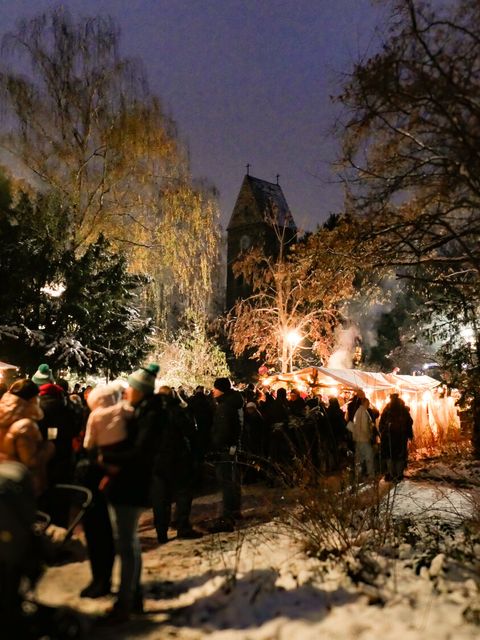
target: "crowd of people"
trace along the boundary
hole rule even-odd
[[[143,597],[140,582],[142,559],[137,527],[143,510],[151,507],[159,546],[169,542],[169,529],[176,528],[178,538],[196,539],[207,533],[234,530],[241,518],[241,484],[261,481],[269,484],[311,481],[324,473],[335,473],[350,464],[356,478],[384,473],[387,480],[401,480],[407,461],[408,441],[413,438],[411,413],[396,393],[380,415],[360,389],[346,403],[332,396],[327,402],[317,396],[307,397],[294,389],[278,388],[275,393],[251,384],[240,390],[234,388],[228,378],[218,378],[210,391],[198,386],[190,396],[185,390],[156,385],[159,367],[153,364],[137,369],[128,378],[126,387],[113,383],[95,387],[76,385],[71,392],[66,381],[55,380],[49,365],[42,364],[30,379],[17,379],[0,399],[0,461],[17,461],[30,470],[38,505],[48,509],[52,488],[59,483],[72,483],[89,488],[94,499],[82,519],[93,580],[80,592],[82,597],[97,598],[110,593],[114,558],[118,553],[121,568],[120,583],[114,607],[104,620],[109,623],[120,622],[143,610]],[[213,469],[222,496],[220,516],[201,531],[192,526],[190,516],[195,493],[205,479],[205,461]],[[71,505],[55,504],[55,522],[67,526]]]

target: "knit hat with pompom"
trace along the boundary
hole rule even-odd
[[[32,377],[32,381],[36,384],[40,386],[49,383],[53,383],[54,381],[53,373],[47,364],[41,364],[38,369]]]
[[[155,380],[160,368],[158,364],[149,364],[148,366],[140,368],[128,376],[128,382],[129,386],[145,394],[153,394],[155,386]]]

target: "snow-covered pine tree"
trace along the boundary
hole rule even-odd
[[[2,276],[0,283],[0,303],[2,310],[0,333],[0,358],[10,361],[28,371],[34,369],[40,361],[47,360],[54,369],[69,369],[79,372],[98,372],[114,374],[134,367],[144,358],[150,347],[149,337],[153,329],[152,320],[141,315],[139,293],[146,280],[142,277],[128,272],[126,257],[113,251],[105,238],[100,236],[79,255],[66,245],[63,230],[68,213],[54,195],[30,197],[22,193],[16,206],[8,206],[9,198],[0,198],[4,205],[0,211],[0,269]]]

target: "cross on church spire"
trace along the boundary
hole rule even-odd
[[[276,184],[279,185],[279,182],[280,174],[276,174]]]
[[[248,163],[246,164],[247,176],[251,175],[249,174],[250,166],[251,166],[250,163]]]

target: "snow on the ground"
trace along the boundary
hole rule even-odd
[[[473,516],[474,497],[470,491],[457,489],[446,486],[439,486],[434,484],[418,483],[406,480],[391,491],[395,494],[393,505],[393,517],[411,516],[417,519],[430,518],[434,515],[446,520],[464,520]]]
[[[480,578],[476,561],[480,553],[480,534],[465,527],[461,520],[470,517],[472,504],[464,490],[406,481],[391,489],[396,535],[383,548],[352,548],[350,561],[344,565],[331,559],[323,561],[305,554],[299,541],[275,521],[260,523],[247,518],[242,529],[233,533],[209,535],[198,541],[174,540],[158,548],[148,515],[141,528],[144,551],[143,582],[146,588],[146,615],[110,631],[92,626],[89,638],[177,638],[196,640],[207,636],[213,640],[317,640],[324,637],[333,640],[410,640],[434,638],[438,640],[466,640],[480,637]],[[88,614],[101,614],[112,602],[107,598],[97,600],[79,599],[78,592],[89,580],[88,564],[84,562],[49,568],[36,593],[43,602],[73,606]],[[260,499],[274,508],[279,499],[278,491],[257,486],[248,497],[250,506]],[[214,504],[218,498],[210,496],[203,499],[205,506]]]
[[[455,486],[480,487],[480,461],[471,457],[467,452],[460,447],[449,454],[426,459],[422,458],[411,463],[409,467],[409,477],[419,480],[423,479],[431,481],[437,481],[443,484],[448,483]]]

